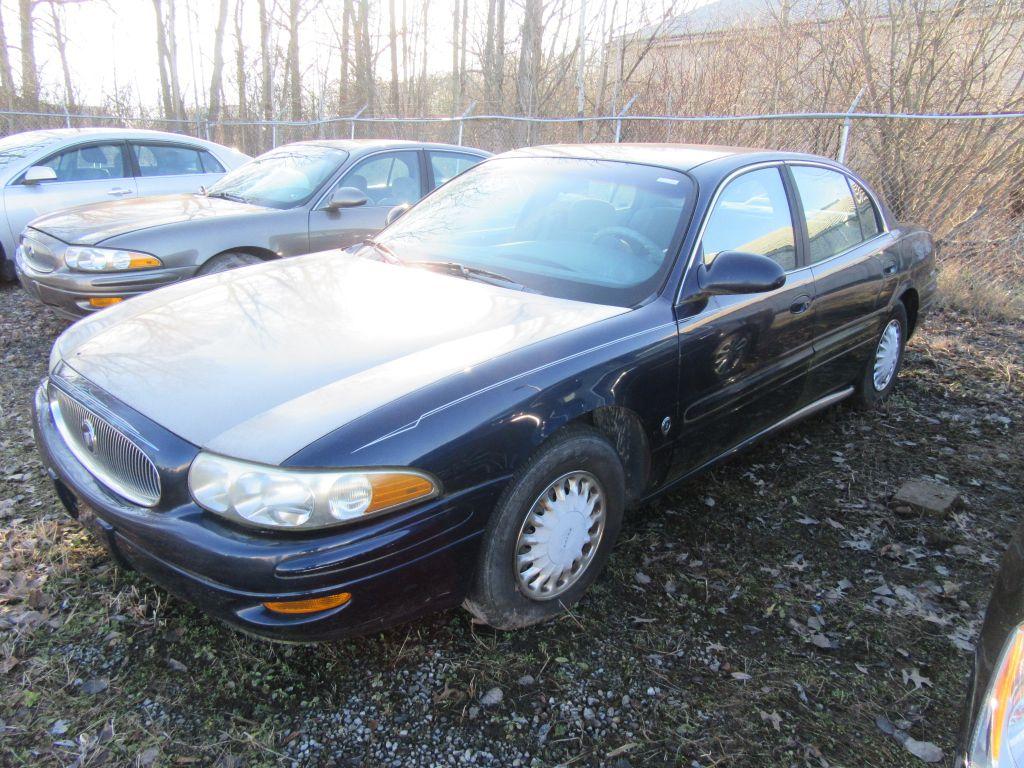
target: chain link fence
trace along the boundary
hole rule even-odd
[[[456,117],[407,117],[369,116],[361,109],[348,116],[306,121],[169,119],[95,114],[0,112],[0,132],[9,133],[42,128],[100,126],[119,126],[172,131],[214,140],[254,155],[279,145],[299,140],[347,138],[404,139],[462,144],[496,152],[537,144],[622,141],[712,144],[807,152],[842,160],[872,184],[900,220],[923,224],[935,233],[940,242],[940,259],[984,265],[986,280],[1001,282],[1016,292],[1024,282],[1024,113],[957,115],[906,115],[856,113],[806,113],[763,115],[656,116],[630,113],[631,100],[619,114],[595,117],[532,117],[474,114],[472,107]]]

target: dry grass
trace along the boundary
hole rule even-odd
[[[966,313],[977,319],[987,319],[1003,322],[1018,322],[1024,315],[1024,294],[1020,283],[994,273],[978,263],[960,260],[947,262],[942,267],[939,280],[940,302],[943,307]]]

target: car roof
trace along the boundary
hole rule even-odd
[[[66,140],[85,137],[101,139],[102,138],[142,138],[184,141],[207,144],[206,140],[184,134],[137,128],[105,127],[85,127],[81,128],[67,128],[45,129],[25,132],[19,135]]]
[[[346,151],[354,154],[373,150],[396,149],[434,149],[467,152],[484,156],[489,156],[493,153],[478,148],[440,143],[403,140],[375,139],[320,139],[297,142],[294,144],[325,146]]]
[[[579,144],[549,145],[520,149],[504,153],[499,157],[569,158],[607,160],[659,166],[687,172],[706,164],[721,161],[730,166],[752,162],[783,159],[828,160],[813,155],[752,148],[711,145],[655,143],[606,143],[602,144]]]

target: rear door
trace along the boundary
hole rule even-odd
[[[775,260],[787,272],[785,285],[768,293],[708,297],[706,305],[694,314],[682,313],[678,321],[681,357],[681,385],[680,396],[682,424],[676,462],[678,474],[691,471],[736,444],[785,418],[805,402],[806,378],[813,352],[814,282],[810,269],[803,264],[801,230],[791,211],[794,202],[784,167],[776,163],[741,172],[724,183],[706,219],[691,269],[712,264],[718,254],[728,250],[760,254]]]
[[[129,144],[140,196],[198,192],[200,187],[211,186],[224,174],[224,167],[209,151],[192,146],[167,142],[151,142],[131,141]]]
[[[124,141],[82,143],[55,153],[37,164],[53,168],[57,179],[25,185],[22,174],[4,189],[4,198],[8,219],[16,238],[29,222],[39,216],[74,206],[137,196],[137,189]]]
[[[337,248],[346,248],[376,234],[384,227],[388,212],[397,205],[417,202],[426,192],[421,152],[416,149],[376,153],[358,161],[348,170],[323,194],[309,214],[309,235],[311,252]],[[325,208],[337,187],[355,187],[368,196],[366,205],[331,211]]]
[[[879,300],[887,271],[895,271],[896,259],[886,251],[892,242],[870,197],[861,185],[838,169],[809,164],[790,164],[790,168],[807,234],[807,258],[817,291],[814,336],[814,358],[808,382],[809,392],[816,398],[847,386],[858,380],[880,330],[884,308]]]

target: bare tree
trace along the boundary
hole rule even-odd
[[[392,115],[401,115],[399,81],[397,39],[397,27],[395,0],[388,0],[389,12],[389,40],[391,71],[391,103]]]
[[[15,88],[12,69],[1,7],[0,8],[0,86],[3,90],[5,99],[9,105],[15,93]]]
[[[287,67],[292,120],[302,120],[302,79],[299,58],[299,28],[302,20],[300,0],[289,0],[288,26]]]
[[[39,108],[39,84],[35,48],[33,14],[35,4],[34,0],[19,0],[19,13],[21,46],[22,98],[28,108],[35,110]]]
[[[218,19],[215,31],[213,65],[209,94],[208,119],[212,122],[219,120],[223,102],[223,68],[224,64],[223,49],[224,34],[227,20],[228,0],[219,0],[218,13]]]

